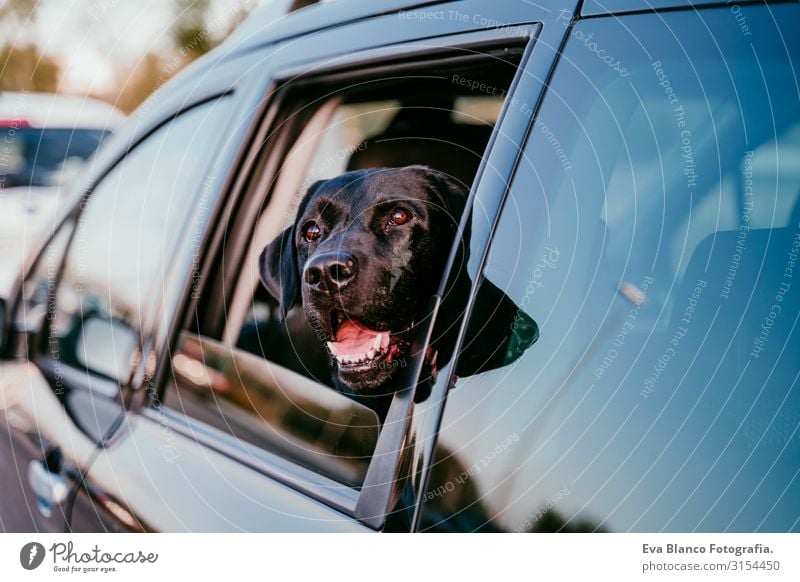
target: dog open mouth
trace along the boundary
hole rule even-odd
[[[369,368],[384,360],[390,365],[397,352],[399,347],[393,342],[391,332],[374,330],[359,322],[347,318],[340,312],[335,312],[332,317],[333,322],[333,340],[327,342],[327,346],[340,368],[350,371],[356,371]]]

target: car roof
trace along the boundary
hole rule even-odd
[[[649,0],[645,1],[641,0],[584,0],[581,10],[581,16],[595,16],[613,14],[620,14],[632,12],[639,12],[675,8],[698,8],[724,3],[719,0]],[[762,3],[766,0],[727,0],[724,4],[732,6],[739,4]]]
[[[424,11],[437,10],[440,5],[456,6],[465,0],[273,0],[250,14],[223,45],[231,52],[243,51],[297,37],[376,16],[407,11]],[[585,0],[578,4],[582,16],[608,15],[628,12],[697,7],[724,3],[718,0],[611,0]],[[556,12],[564,8],[572,12],[576,4],[575,0],[539,0],[537,4],[546,6],[547,10]],[[490,16],[497,0],[472,0],[468,4],[485,7],[485,15]],[[741,5],[765,0],[737,0]]]
[[[236,51],[245,50],[320,31],[325,29],[348,24],[371,17],[407,11],[423,11],[436,10],[440,4],[455,8],[462,0],[314,0],[273,0],[252,13],[236,30],[224,44],[231,50],[234,45]],[[576,0],[543,0],[540,2],[553,10],[569,8],[571,12]],[[486,13],[491,15],[492,5],[496,0],[487,0],[486,5]]]
[[[19,92],[0,92],[0,120],[10,120],[22,122],[34,127],[53,128],[114,130],[124,122],[126,117],[120,110],[107,103],[90,97],[70,96],[45,93]]]

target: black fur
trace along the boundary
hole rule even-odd
[[[392,340],[392,355],[387,360],[352,372],[331,358],[334,383],[342,390],[356,395],[390,393],[399,370],[407,366],[413,337],[431,297],[436,291],[466,203],[467,191],[445,175],[423,166],[357,170],[311,185],[301,201],[295,222],[265,248],[260,257],[260,273],[263,284],[279,302],[283,316],[299,302],[310,325],[323,344],[336,338],[336,313],[370,330],[390,332]],[[504,293],[485,280],[481,287],[475,309],[486,312],[486,324],[472,331],[474,335],[460,371],[471,374],[506,363],[512,330],[525,330],[524,350],[536,340],[536,326]],[[440,334],[434,336],[431,346],[439,366],[448,361],[472,284],[466,273],[469,235],[466,231],[439,321]],[[392,212],[399,207],[412,217],[406,224],[395,225],[389,221]],[[309,242],[303,236],[311,221],[320,227],[319,239]],[[335,276],[318,278],[319,273],[331,273],[331,264],[337,267]]]

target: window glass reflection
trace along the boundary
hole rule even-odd
[[[140,342],[139,330],[145,328],[157,305],[172,256],[200,202],[202,181],[225,114],[229,112],[226,98],[193,108],[163,126],[125,157],[100,183],[85,201],[71,242],[56,299],[56,313],[51,319],[51,354],[65,364],[88,370],[121,382],[126,382]]]
[[[783,531],[800,529],[800,362],[798,259],[800,255],[800,103],[793,83],[792,59],[800,57],[800,40],[789,29],[799,15],[797,7],[775,6],[772,14],[755,6],[742,9],[755,33],[744,39],[727,9],[582,21],[575,30],[593,37],[609,54],[622,55],[628,76],[604,66],[584,43],[570,39],[514,181],[485,273],[540,324],[540,339],[517,363],[458,382],[448,397],[437,460],[427,498],[423,529],[538,531]]]

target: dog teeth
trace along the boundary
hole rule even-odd
[[[336,349],[334,343],[329,341],[327,344],[328,349],[330,350],[332,354],[338,358],[338,354]]]
[[[379,333],[375,338],[373,342],[372,348],[376,351],[379,351],[381,347],[382,339],[382,334]]]
[[[339,364],[346,365],[364,363],[368,362],[374,359],[385,351],[371,347],[366,353],[352,354],[338,354],[333,347],[329,346],[336,360]]]

